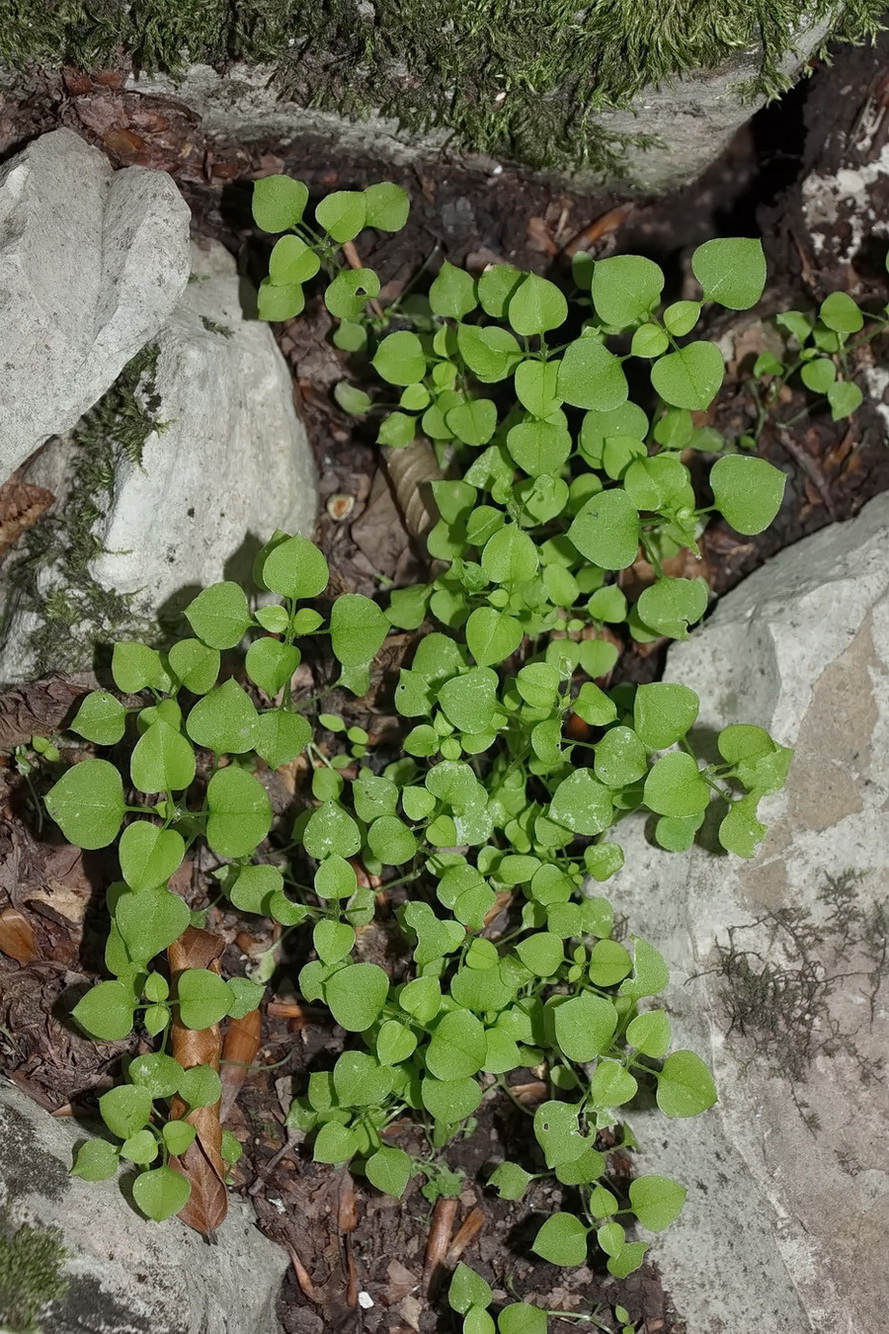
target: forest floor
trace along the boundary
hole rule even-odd
[[[91,76],[66,72],[26,104],[0,104],[0,155],[8,156],[33,135],[66,123],[110,153],[117,166],[139,163],[171,172],[193,209],[197,231],[221,240],[255,277],[262,273],[266,255],[250,224],[250,180],[281,169],[306,181],[313,194],[395,178],[412,196],[412,218],[397,236],[379,236],[360,258],[381,273],[384,297],[395,297],[422,267],[448,259],[476,270],[501,260],[557,279],[574,254],[644,253],[665,267],[670,299],[682,295],[693,247],[715,235],[763,235],[771,277],[763,306],[741,325],[712,326],[708,335],[733,339],[726,384],[703,423],[734,437],[748,428],[756,412],[747,384],[750,361],[764,347],[761,316],[783,308],[812,308],[831,291],[844,290],[881,306],[886,303],[885,238],[850,247],[850,225],[841,209],[828,232],[810,233],[804,183],[872,163],[889,131],[883,46],[847,51],[739,133],[717,165],[677,195],[654,202],[576,195],[505,170],[495,175],[447,162],[394,169],[382,160],[331,158],[326,146],[309,139],[231,147],[203,142],[195,117],[174,102],[125,92],[119,70]],[[266,1007],[260,1048],[226,1123],[246,1149],[233,1173],[236,1189],[253,1200],[263,1231],[289,1249],[295,1264],[280,1307],[286,1334],[444,1332],[454,1327],[425,1254],[435,1228],[446,1268],[462,1258],[485,1274],[501,1301],[516,1293],[553,1311],[593,1315],[600,1329],[615,1330],[614,1306],[623,1304],[640,1334],[684,1334],[686,1326],[669,1298],[670,1278],[650,1263],[622,1282],[595,1268],[563,1270],[534,1258],[528,1248],[538,1221],[526,1203],[501,1201],[484,1188],[485,1166],[530,1153],[527,1112],[545,1093],[532,1071],[515,1072],[514,1097],[484,1102],[477,1121],[449,1151],[449,1166],[463,1173],[456,1213],[446,1220],[414,1182],[400,1203],[356,1184],[346,1171],[315,1165],[283,1123],[291,1096],[311,1069],[328,1066],[346,1037],[294,997],[292,979],[304,959],[285,950]],[[68,996],[101,974],[104,887],[117,873],[107,854],[79,853],[37,822],[27,789],[10,759],[0,774],[0,1068],[45,1108],[85,1116],[133,1044],[90,1044],[65,1021]],[[423,577],[424,557],[413,547],[365,426],[339,410],[329,391],[349,372],[329,340],[330,319],[317,297],[298,320],[276,331],[294,372],[296,400],[317,456],[322,502],[316,538],[330,561],[334,589],[378,593],[381,577],[398,585]],[[868,398],[853,420],[834,423],[822,412],[803,414],[790,432],[765,431],[760,451],[789,476],[785,501],[777,522],[759,537],[742,538],[716,521],[702,540],[705,571],[716,599],[773,554],[826,524],[846,520],[889,484],[889,451],[881,406]],[[57,726],[81,688],[60,680],[0,697],[0,744]],[[348,703],[348,721],[384,738],[394,711],[387,693],[395,666],[410,649],[411,636],[393,636],[369,697]],[[272,934],[216,907],[208,924],[228,942],[222,966],[232,976],[269,947]],[[616,679],[647,682],[662,670],[665,643],[640,646],[623,641]],[[391,958],[403,945],[385,924],[368,927],[363,957]],[[535,1211],[558,1208],[557,1187],[539,1182],[532,1201]],[[203,884],[193,879],[176,886],[196,908],[206,903]],[[293,799],[299,774],[281,778],[281,804]],[[805,409],[804,390],[785,404],[787,417]],[[553,1318],[550,1334],[568,1334],[577,1322]],[[627,1154],[620,1163],[628,1179],[634,1168]],[[863,141],[864,122],[878,128]]]

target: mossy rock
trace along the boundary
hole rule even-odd
[[[372,115],[397,124],[406,136],[444,131],[461,150],[515,161],[531,168],[613,173],[623,167],[628,143],[643,146],[650,137],[645,104],[633,129],[610,127],[602,112],[631,106],[641,91],[714,70],[726,74],[725,91],[762,101],[786,87],[810,54],[828,39],[859,41],[878,31],[885,0],[744,0],[680,0],[646,5],[634,0],[594,0],[584,8],[572,0],[531,0],[519,7],[498,0],[70,0],[19,0],[0,32],[0,63],[17,70],[23,63],[56,64],[66,60],[88,68],[117,59],[122,44],[139,71],[182,76],[191,65],[229,68],[233,62],[270,68],[272,90],[286,101],[360,122]]]

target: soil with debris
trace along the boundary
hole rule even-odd
[[[32,136],[65,123],[105,150],[118,166],[139,163],[171,172],[193,208],[197,230],[222,240],[252,275],[261,276],[266,254],[249,223],[250,180],[282,169],[305,179],[314,193],[397,178],[412,194],[412,217],[402,234],[374,239],[361,259],[380,271],[385,299],[444,257],[475,270],[500,259],[555,277],[565,272],[573,251],[646,253],[667,271],[669,299],[685,295],[691,250],[712,235],[763,234],[772,278],[761,309],[740,320],[728,311],[705,332],[730,339],[730,370],[718,401],[701,422],[735,436],[749,428],[754,412],[744,375],[769,338],[760,317],[783,308],[811,308],[831,291],[844,290],[876,308],[885,304],[889,168],[880,166],[889,131],[888,39],[873,49],[849,49],[741,131],[719,163],[681,193],[653,204],[571,194],[505,170],[493,176],[450,161],[395,170],[381,160],[332,158],[325,144],[305,138],[243,147],[207,142],[194,115],[175,101],[125,91],[123,70],[47,76],[43,90],[24,105],[0,99],[0,156],[7,157]],[[252,1198],[264,1231],[289,1249],[294,1266],[279,1309],[287,1334],[361,1330],[391,1334],[457,1328],[441,1294],[445,1271],[461,1257],[490,1279],[497,1301],[519,1295],[555,1311],[592,1313],[604,1330],[617,1329],[612,1308],[622,1303],[641,1334],[683,1334],[685,1325],[669,1299],[670,1277],[649,1264],[623,1282],[596,1268],[562,1270],[533,1258],[529,1244],[542,1214],[564,1204],[562,1188],[541,1180],[523,1203],[501,1202],[483,1187],[486,1166],[508,1158],[536,1165],[527,1115],[545,1092],[531,1071],[513,1072],[513,1102],[501,1095],[484,1102],[476,1124],[447,1153],[450,1166],[464,1174],[455,1212],[426,1200],[415,1181],[401,1203],[381,1197],[344,1171],[315,1165],[282,1121],[308,1071],[328,1067],[347,1036],[295,999],[292,979],[304,959],[290,953],[272,981],[256,1068],[232,1081],[228,1126],[246,1147],[234,1174],[236,1188]],[[117,872],[108,853],[80,853],[39,822],[34,790],[9,756],[0,772],[0,1066],[44,1107],[77,1115],[88,1112],[137,1042],[95,1044],[76,1034],[66,1017],[76,996],[101,974],[105,930],[104,888]],[[334,588],[375,594],[382,577],[404,585],[424,575],[423,555],[412,548],[366,428],[336,407],[330,389],[349,369],[329,341],[330,319],[317,295],[302,318],[277,330],[281,347],[293,367],[297,400],[317,453],[323,505],[317,535],[331,565]],[[718,521],[703,541],[705,567],[716,598],[774,553],[826,524],[848,518],[888,485],[889,376],[879,369],[884,345],[860,350],[858,372],[871,394],[850,424],[814,411],[786,431],[766,431],[760,451],[789,476],[784,505],[776,523],[760,537],[742,538]],[[9,747],[60,727],[90,683],[58,681],[12,691],[0,699],[0,743]],[[393,713],[388,687],[412,637],[395,636],[368,699],[348,704],[349,716],[384,744]],[[206,925],[226,940],[223,971],[234,976],[272,943],[272,925],[246,927],[236,915],[214,907]],[[0,540],[9,547],[38,515],[46,498],[0,488]],[[617,678],[653,680],[661,669],[664,646],[625,643]],[[405,951],[390,920],[363,930],[360,950],[396,969]],[[276,811],[293,810],[300,772],[267,776]],[[206,903],[202,868],[186,866],[175,886],[196,909]],[[443,1256],[430,1268],[425,1251],[431,1234],[444,1239]],[[803,395],[796,390],[781,408],[785,419],[803,412]],[[400,1144],[412,1148],[410,1126],[392,1128]],[[551,1334],[566,1334],[576,1323],[552,1319]],[[633,1166],[626,1154],[619,1165],[625,1187]]]

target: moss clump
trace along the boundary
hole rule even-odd
[[[84,639],[93,632],[104,642],[123,626],[132,625],[133,617],[130,599],[107,591],[91,577],[90,562],[104,550],[95,529],[113,492],[116,467],[124,457],[138,463],[149,434],[160,427],[154,381],[158,352],[157,345],[148,345],[124,369],[113,386],[80,423],[73,436],[74,465],[71,495],[64,507],[51,510],[29,531],[24,558],[11,575],[22,603],[38,611],[44,624],[30,638],[36,673],[77,669]],[[54,586],[43,596],[38,588],[38,575],[49,568],[55,572]]]
[[[759,69],[748,91],[772,96],[787,84],[780,67],[802,27],[829,19],[833,39],[861,42],[880,30],[886,0],[708,0],[592,0],[586,7],[573,0],[431,0],[49,0],[13,0],[0,30],[0,62],[17,67],[24,61],[71,61],[88,67],[114,57],[122,44],[140,68],[176,72],[192,61],[220,66],[231,60],[276,64],[278,90],[307,104],[360,120],[373,110],[398,121],[407,131],[450,130],[462,148],[512,158],[534,167],[615,166],[623,142],[601,131],[596,118],[604,108],[627,105],[643,86],[718,66],[745,51],[759,52]]]
[[[0,1325],[16,1334],[39,1334],[38,1314],[46,1304],[62,1296],[68,1288],[68,1281],[60,1273],[66,1254],[61,1242],[61,1234],[55,1229],[40,1229],[25,1223],[14,1231],[0,1231]]]

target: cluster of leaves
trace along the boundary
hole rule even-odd
[[[845,292],[834,292],[822,302],[816,316],[793,310],[777,314],[775,322],[785,335],[786,351],[783,360],[773,352],[763,352],[756,358],[749,386],[757,408],[756,422],[750,434],[739,438],[740,447],[755,449],[766,424],[774,415],[782,388],[796,375],[811,394],[826,399],[833,420],[838,421],[852,415],[862,404],[862,391],[852,377],[850,354],[858,347],[883,333],[889,323],[889,304],[879,313],[866,312]],[[777,426],[787,428],[794,419],[777,421]]]
[[[572,1264],[591,1231],[606,1248],[612,1273],[627,1273],[640,1262],[645,1244],[627,1239],[614,1213],[633,1214],[647,1228],[655,1218],[639,1181],[626,1210],[602,1182],[608,1160],[595,1141],[646,1081],[666,1116],[692,1116],[716,1100],[709,1070],[692,1051],[670,1051],[670,1023],[663,1010],[638,1008],[668,983],[665,961],[645,940],[617,941],[608,900],[580,894],[585,874],[605,880],[623,861],[619,845],[603,837],[622,813],[644,806],[658,814],[662,842],[687,846],[715,790],[728,802],[724,839],[747,853],[762,827],[750,825],[759,794],[780,784],[789,755],[757,727],[727,727],[718,739],[725,764],[700,769],[686,738],[699,706],[692,690],[664,683],[607,693],[590,681],[571,699],[571,668],[539,652],[514,673],[493,670],[517,646],[490,633],[462,644],[440,632],[425,636],[395,689],[397,708],[411,722],[401,759],[381,768],[360,729],[353,729],[349,773],[324,759],[289,691],[302,636],[326,633],[353,689],[389,628],[377,605],[352,593],[335,600],[328,620],[299,601],[321,595],[329,579],[326,561],[309,540],[278,533],[256,560],[259,587],[282,598],[252,611],[242,588],[226,582],[203,591],[185,612],[195,634],[162,654],[140,643],[116,644],[111,669],[121,693],[147,693],[153,701],[128,709],[108,691],[87,695],[71,729],[98,746],[118,746],[132,722],[128,785],[145,803],[131,805],[119,769],[108,759],[87,759],[66,771],[47,795],[46,808],[72,842],[91,849],[117,841],[122,880],[108,891],[112,925],[105,956],[112,979],[95,985],[76,1006],[75,1019],[96,1038],[115,1041],[130,1033],[137,1013],[146,1032],[165,1040],[174,1016],[187,1028],[204,1028],[257,1007],[261,984],[190,968],[168,980],[153,962],[190,924],[190,910],[168,884],[190,847],[201,839],[219,862],[218,883],[236,910],[268,916],[288,927],[310,924],[315,957],[299,974],[299,992],[309,1002],[321,1001],[356,1042],[328,1071],[314,1073],[288,1120],[313,1136],[315,1161],[353,1164],[378,1188],[400,1196],[413,1173],[434,1169],[386,1140],[388,1129],[407,1107],[426,1128],[433,1152],[445,1146],[509,1070],[546,1063],[555,1096],[538,1110],[533,1125],[547,1171],[581,1191],[582,1217],[565,1214],[546,1221],[535,1244],[542,1254]],[[81,1175],[108,1177],[122,1157],[143,1167],[135,1197],[148,1215],[162,1219],[183,1206],[188,1183],[167,1160],[184,1152],[192,1127],[163,1117],[153,1103],[175,1097],[192,1109],[219,1099],[218,1077],[207,1066],[183,1070],[162,1048],[130,1063],[127,1082],[102,1097],[99,1110],[121,1145],[87,1144],[76,1162]],[[412,954],[411,974],[395,986],[380,965],[361,959],[357,931],[375,915],[374,893],[358,884],[356,865],[394,887],[416,885],[397,912]],[[311,808],[296,819],[286,848],[256,859],[272,827],[272,809],[255,767],[288,764],[308,747],[314,761]],[[221,654],[250,634],[246,676],[271,705],[261,709],[231,675],[220,684]],[[561,733],[571,709],[602,732],[585,766]],[[516,1198],[536,1174],[506,1163],[494,1184]],[[656,1179],[678,1212],[683,1192]],[[491,925],[511,901],[510,931]]]
[[[707,609],[708,591],[704,580],[666,576],[663,563],[686,548],[698,554],[697,539],[713,510],[743,534],[758,534],[773,520],[782,500],[785,475],[762,459],[729,452],[716,460],[709,475],[714,504],[698,504],[683,451],[719,452],[725,444],[715,431],[695,426],[692,413],[708,408],[723,382],[723,356],[714,342],[689,338],[707,301],[738,311],[756,305],[767,271],[760,242],[748,239],[717,239],[698,247],[691,262],[703,296],[663,305],[664,274],[654,262],[638,256],[576,261],[575,333],[563,332],[571,324],[569,303],[557,284],[507,265],[490,266],[478,279],[446,262],[423,297],[411,296],[384,323],[368,317],[368,303],[380,290],[378,275],[365,268],[341,270],[326,289],[325,304],[340,321],[334,340],[344,350],[369,353],[375,374],[399,392],[398,406],[382,418],[377,438],[387,448],[407,447],[420,435],[456,453],[457,479],[433,485],[439,518],[428,539],[429,553],[449,566],[434,583],[398,594],[389,615],[399,628],[416,629],[428,613],[450,629],[474,637],[478,625],[497,626],[502,639],[564,633],[562,651],[592,676],[605,675],[617,656],[607,637],[579,640],[583,633],[626,622],[635,639],[684,638]],[[274,246],[269,283],[283,274],[276,257],[285,246],[331,264],[337,241],[352,240],[373,221],[363,192],[338,192],[319,203],[315,214],[328,230],[314,254],[302,217],[307,191],[301,183],[273,176],[255,184],[254,218],[265,229],[293,228]],[[625,363],[631,359],[647,362],[657,406],[651,417],[630,399]],[[631,607],[620,586],[619,573],[635,563],[640,548],[658,575]],[[374,406],[367,392],[343,383],[336,395],[346,410],[363,414]],[[406,217],[407,197],[400,213],[390,192],[386,225],[393,228]],[[411,327],[380,333],[399,320]]]
[[[602,1329],[612,1329],[596,1318],[595,1313],[549,1311],[524,1301],[511,1302],[501,1307],[495,1319],[488,1310],[493,1303],[493,1293],[490,1285],[479,1273],[460,1261],[454,1271],[448,1290],[448,1301],[452,1310],[463,1317],[462,1326],[463,1334],[546,1334],[548,1315],[560,1316],[577,1321],[583,1321]],[[621,1325],[621,1334],[634,1334],[629,1314],[624,1307],[617,1305],[613,1309],[614,1317]],[[657,1220],[649,1225],[657,1227],[668,1211],[659,1212],[657,1203],[651,1210],[641,1203],[646,1192],[641,1189],[637,1192],[639,1208],[654,1215],[658,1212]],[[650,1182],[663,1180],[659,1178],[646,1178]]]

